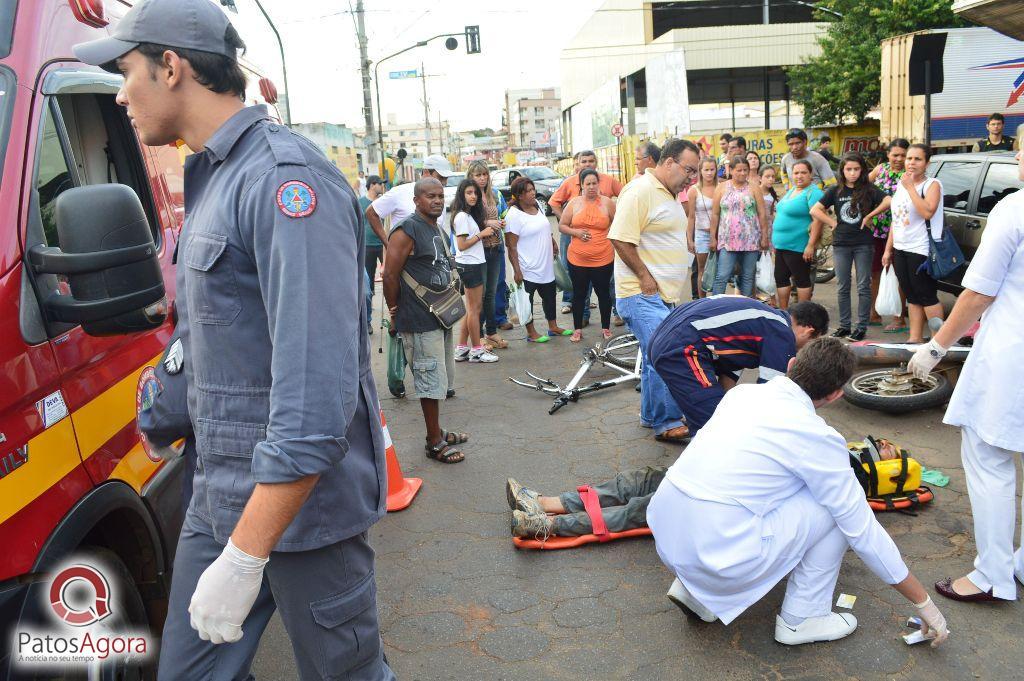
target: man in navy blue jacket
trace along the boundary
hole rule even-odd
[[[739,296],[720,295],[697,300],[674,309],[659,326],[651,340],[648,356],[657,374],[662,378],[686,419],[691,437],[708,421],[727,390],[736,385],[743,369],[758,369],[758,382],[765,382],[777,376],[785,375],[788,362],[804,344],[828,331],[829,317],[825,308],[814,302],[801,302],[782,312],[753,299]]]

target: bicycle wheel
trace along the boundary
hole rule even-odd
[[[639,343],[632,333],[627,332],[613,337],[599,346],[599,351],[608,362],[617,366],[627,369],[635,368]]]

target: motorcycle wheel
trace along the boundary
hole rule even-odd
[[[850,403],[860,407],[892,414],[901,414],[939,406],[947,402],[953,391],[953,385],[945,375],[937,373],[932,374],[922,381],[889,369],[869,371],[855,376],[843,387],[844,398]]]
[[[834,265],[832,261],[832,245],[821,247],[816,251],[814,265],[814,283],[822,284],[832,280],[836,276]]]

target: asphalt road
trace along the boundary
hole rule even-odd
[[[1017,604],[965,605],[937,598],[953,633],[944,648],[908,647],[900,637],[913,610],[894,590],[877,580],[851,551],[846,556],[837,591],[858,596],[853,611],[861,625],[851,637],[838,642],[787,648],[773,641],[774,616],[783,598],[781,585],[729,626],[689,622],[664,596],[672,577],[661,565],[650,539],[635,539],[563,551],[517,551],[511,543],[503,480],[509,475],[542,492],[555,493],[608,478],[623,468],[672,464],[680,449],[658,443],[638,423],[639,395],[626,385],[589,396],[549,417],[550,398],[510,384],[506,378],[528,369],[565,383],[578,366],[581,348],[561,338],[545,345],[525,344],[523,329],[504,333],[511,344],[495,365],[458,364],[456,398],[441,405],[443,426],[472,434],[465,463],[444,466],[423,457],[423,425],[417,402],[392,399],[386,389],[384,355],[373,355],[385,412],[405,475],[424,478],[423,489],[409,509],[388,515],[370,531],[377,552],[378,606],[387,655],[399,679],[526,679],[533,680],[626,679],[1020,679],[1024,650],[1018,642],[1022,609]],[[879,516],[923,584],[967,573],[974,556],[970,511],[959,453],[959,432],[941,423],[941,408],[893,418],[840,402],[823,410],[824,417],[850,440],[869,434],[888,437],[905,446],[928,467],[948,473],[952,481],[916,516],[892,513]],[[276,618],[263,639],[254,670],[258,679],[297,679],[289,642]],[[818,287],[817,298],[835,315],[835,282]],[[585,330],[585,343],[597,343],[598,329]]]

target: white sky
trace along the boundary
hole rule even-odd
[[[442,38],[387,61],[380,67],[382,119],[387,126],[387,113],[397,114],[398,123],[423,122],[421,79],[389,80],[387,72],[418,69],[422,60],[428,73],[427,85],[432,121],[437,122],[438,112],[458,130],[500,127],[505,90],[559,86],[559,52],[603,0],[479,0],[472,2],[441,0],[432,3],[408,0],[365,0],[368,56],[373,61],[440,33],[461,33],[466,25],[480,25],[482,54],[467,56],[462,38],[456,51],[447,51]],[[363,129],[362,102],[358,46],[348,0],[263,0],[264,6],[276,24],[284,42],[291,90],[291,111],[294,122],[323,121],[346,124],[357,130]]]

